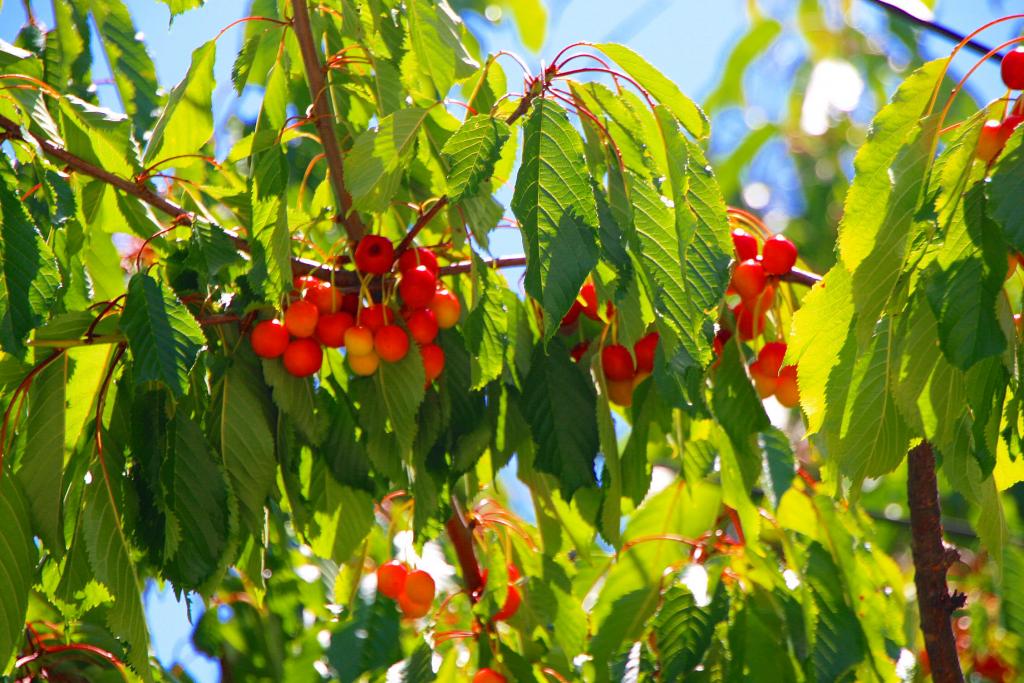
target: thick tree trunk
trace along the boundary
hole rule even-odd
[[[915,568],[915,580],[921,625],[933,678],[936,683],[962,683],[964,679],[961,669],[951,619],[952,613],[964,604],[965,596],[957,591],[950,595],[946,578],[948,568],[959,559],[958,552],[943,543],[939,501],[934,456],[930,443],[924,441],[910,451],[908,458],[908,501],[910,509],[913,560]]]

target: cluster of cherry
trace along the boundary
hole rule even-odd
[[[626,346],[617,343],[605,344],[600,348],[601,364],[610,402],[625,407],[631,406],[634,389],[653,372],[655,354],[659,338],[658,332],[652,331],[634,343],[632,354]],[[581,315],[594,321],[602,322],[596,290],[593,282],[587,281],[581,288],[579,294],[560,324],[560,331],[570,335],[578,330]],[[608,322],[596,337],[603,341],[610,330],[614,335],[615,327],[612,323],[616,313],[614,305],[609,300],[605,305],[605,318]],[[575,345],[570,352],[574,361],[579,362],[590,348],[593,339],[587,339]]]
[[[756,237],[740,229],[732,231],[732,239],[738,261],[726,294],[739,296],[740,302],[732,308],[736,331],[741,341],[752,341],[764,333],[767,314],[774,304],[775,290],[778,278],[791,272],[797,260],[797,249],[793,243],[779,234],[767,239],[762,249]],[[762,346],[755,361],[748,368],[761,399],[774,395],[784,407],[796,407],[799,402],[796,365],[782,366],[787,347],[783,341],[769,341]],[[734,332],[723,326],[716,335],[714,342],[715,354],[719,355]]]
[[[396,311],[386,302],[371,302],[354,293],[343,293],[330,283],[311,276],[296,277],[290,303],[284,311],[283,320],[274,319],[261,321],[254,326],[250,338],[254,353],[263,358],[281,357],[285,368],[290,374],[300,377],[312,375],[320,369],[323,361],[323,347],[345,348],[348,365],[355,375],[371,376],[383,361],[394,363],[401,361],[409,351],[410,339],[418,344],[428,384],[441,375],[445,361],[444,351],[435,342],[439,330],[453,327],[461,317],[461,306],[457,297],[442,285],[436,256],[427,248],[414,248],[404,252],[397,260],[399,275],[397,291],[403,305],[398,312],[405,326],[396,323]],[[360,240],[354,254],[355,267],[360,276],[381,276],[390,272],[395,264],[394,247],[387,238],[371,235]]]
[[[988,164],[995,160],[999,155],[1015,129],[1024,123],[1024,97],[1021,97],[1006,112],[1003,119],[993,119],[986,121],[982,128],[975,152],[976,158]],[[1012,90],[1024,90],[1024,48],[1016,48],[1005,56],[1001,63],[1001,74],[1005,85]]]

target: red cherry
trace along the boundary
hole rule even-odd
[[[1024,121],[1024,115],[1016,114],[1011,114],[1004,119],[1001,124],[1000,133],[1004,143],[1009,139],[1012,134]]]
[[[749,370],[759,396],[763,399],[768,397],[775,393],[778,381],[777,374],[770,371],[760,359],[750,365]]]
[[[357,270],[365,274],[383,275],[390,270],[394,260],[394,249],[391,241],[384,237],[376,235],[367,235],[360,240],[355,250],[354,260]]]
[[[312,375],[320,369],[323,358],[323,352],[321,346],[312,339],[304,338],[292,339],[283,353],[283,363],[286,370],[291,374],[298,377],[304,377]]]
[[[522,600],[520,592],[515,586],[509,585],[507,591],[506,598],[500,610],[493,616],[493,621],[505,621],[515,615],[519,608]]]
[[[369,328],[370,330],[375,332],[386,324],[391,324],[395,318],[392,310],[380,303],[374,303],[364,308],[359,312],[358,317],[359,323]]]
[[[608,397],[611,402],[622,407],[631,407],[634,385],[633,379],[628,380],[610,380],[606,381],[608,392]]]
[[[403,591],[408,572],[404,564],[392,560],[380,566],[377,571],[377,581],[378,591],[382,594],[396,601]]]
[[[600,320],[598,308],[596,288],[592,282],[586,282],[581,288],[579,295],[583,300],[583,309],[582,311],[585,315],[593,320]]]
[[[426,382],[428,384],[432,382],[438,378],[443,370],[445,363],[445,355],[442,348],[434,344],[425,344],[420,350],[424,366]]]
[[[411,337],[419,344],[427,344],[433,342],[437,335],[439,330],[435,315],[430,309],[419,309],[411,313],[406,321]]]
[[[569,327],[575,323],[583,311],[583,306],[578,300],[574,300],[569,310],[565,315],[560,323],[560,327],[565,328]]]
[[[765,325],[765,316],[763,312],[755,316],[754,312],[748,309],[742,301],[733,310],[736,320],[736,326],[740,339],[744,341],[749,341],[763,333]]]
[[[305,293],[304,298],[314,304],[317,308],[320,314],[334,313],[342,309],[344,296],[340,291],[328,283],[324,282],[320,282],[317,286],[307,289]]]
[[[409,349],[409,338],[405,330],[396,325],[385,325],[376,331],[374,335],[374,350],[381,359],[393,363],[400,361],[405,357]]]
[[[293,279],[293,294],[303,295],[307,290],[314,289],[325,283],[312,275],[294,276]]]
[[[993,119],[985,122],[981,130],[975,153],[977,159],[986,163],[991,163],[1001,152],[1005,142],[1002,131],[1002,122],[998,120]]]
[[[461,314],[461,305],[457,297],[447,289],[441,288],[436,291],[429,303],[429,308],[434,312],[438,325],[440,329],[448,329],[455,326],[459,321]]]
[[[472,683],[507,683],[507,680],[505,676],[494,670],[489,668],[482,668],[475,674],[472,680]]]
[[[425,266],[436,278],[439,274],[439,266],[435,254],[429,249],[421,247],[406,250],[399,258],[398,263],[398,268],[400,273],[404,273],[419,266]]]
[[[590,341],[584,341],[575,345],[570,351],[570,356],[574,362],[579,362],[590,346]]]
[[[783,275],[791,271],[797,259],[797,248],[791,241],[780,235],[775,235],[765,242],[763,249],[763,259],[762,264],[766,273],[772,275]]]
[[[266,320],[256,324],[250,335],[250,343],[255,354],[263,358],[275,358],[283,354],[289,342],[289,335],[287,330],[279,320]]]
[[[656,331],[650,333],[643,337],[634,344],[634,352],[636,359],[636,367],[638,373],[653,373],[655,354],[660,335]]]
[[[604,347],[601,354],[602,366],[606,378],[613,381],[631,381],[635,373],[635,369],[633,359],[628,350],[623,345],[613,344]]]
[[[348,353],[346,359],[354,374],[361,376],[369,376],[376,372],[380,362],[380,357],[372,350],[368,353],[359,355],[359,354]]]
[[[429,613],[433,601],[421,602],[417,602],[411,599],[408,594],[404,593],[399,596],[398,600],[399,606],[405,617],[411,619],[421,618]]]
[[[405,304],[411,308],[423,308],[429,305],[435,294],[437,281],[433,273],[426,267],[421,265],[404,272],[398,286],[399,292]]]
[[[364,325],[357,324],[350,327],[344,334],[344,344],[347,350],[349,356],[357,355],[367,355],[373,352],[374,346],[374,336],[372,331]]]
[[[314,334],[319,315],[316,306],[308,301],[299,300],[292,303],[285,312],[284,319],[284,324],[288,331],[293,337],[302,338],[310,337]]]
[[[1001,73],[1003,82],[1009,89],[1018,90],[1024,89],[1024,48],[1017,47],[1003,57],[1001,64]]]
[[[769,375],[775,377],[777,376],[782,365],[787,349],[787,345],[783,342],[768,342],[763,346],[758,355],[758,361],[762,369]]]
[[[513,564],[508,564],[507,567],[507,573],[509,582],[513,582],[517,581],[521,578],[521,574],[518,568]]]
[[[405,595],[411,600],[416,603],[425,603],[430,604],[434,599],[436,587],[433,579],[430,574],[422,570],[414,570],[408,574],[405,585]]]
[[[799,403],[799,390],[797,380],[797,366],[793,365],[789,365],[784,367],[780,370],[776,390],[776,397],[780,404],[788,408],[796,407]]]
[[[340,311],[341,312],[323,314],[318,318],[314,336],[320,343],[327,347],[338,348],[344,346],[345,336],[346,331],[354,324],[354,318],[348,312]]]
[[[731,330],[724,328],[720,328],[716,333],[713,342],[713,351],[716,355],[720,356],[724,349],[725,345],[732,336]]]
[[[764,269],[761,263],[754,259],[748,259],[736,265],[731,282],[732,286],[742,299],[751,299],[757,296],[764,290],[766,283],[766,277]]]
[[[735,229],[731,232],[731,236],[738,261],[745,261],[749,259],[755,259],[758,254],[758,243],[757,238],[741,229]]]

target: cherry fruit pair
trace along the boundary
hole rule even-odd
[[[392,560],[380,566],[377,570],[378,592],[397,602],[404,616],[408,618],[420,618],[429,613],[436,593],[436,585],[430,574],[422,570],[410,570],[407,564]]]

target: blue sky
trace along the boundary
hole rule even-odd
[[[509,25],[494,27],[481,18],[470,23],[482,36],[485,50],[510,49],[524,56],[532,68],[543,58],[550,59],[563,45],[580,40],[621,42],[630,45],[679,84],[684,91],[699,100],[717,83],[723,59],[732,43],[744,33],[747,22],[746,0],[719,0],[713,3],[658,0],[560,0],[553,2],[546,45],[538,56],[525,52]],[[156,0],[126,0],[130,10],[149,47],[161,84],[169,90],[182,76],[189,66],[191,51],[214,36],[220,28],[243,15],[248,2],[237,0],[211,0],[205,7],[178,17],[170,26],[167,8]],[[203,682],[220,680],[217,666],[194,651],[189,644],[190,627],[183,604],[177,602],[168,588],[162,591],[152,584],[145,595],[156,655],[166,664],[180,662],[193,677]],[[215,94],[216,121],[221,121],[237,106],[230,84],[230,68],[243,32],[237,28],[219,41],[215,75],[219,86]],[[940,0],[938,18],[958,30],[969,30],[988,17],[996,17],[999,3],[955,2]],[[12,41],[25,18],[21,1],[7,0],[0,10],[0,38]],[[495,239],[495,253],[521,251],[517,236],[502,230],[503,236]],[[1000,93],[997,69],[986,68],[979,75],[980,84],[988,93]],[[948,52],[949,42],[930,37],[924,42],[926,52],[935,56]],[[764,0],[761,4],[773,14],[793,7],[793,0]],[[860,0],[856,6],[866,22],[878,22],[879,12]],[[49,17],[49,3],[33,3],[40,6],[39,19],[46,23]],[[1009,27],[988,40],[992,43],[1010,34]],[[197,600],[193,606],[193,616],[201,614],[201,605]],[[101,78],[106,65],[97,65],[97,76]]]

